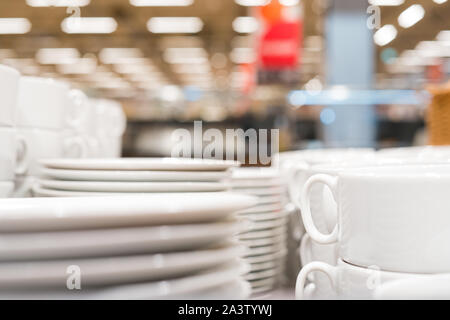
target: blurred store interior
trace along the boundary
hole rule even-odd
[[[0,5],[0,63],[15,67],[23,74],[61,79],[91,96],[119,100],[127,115],[128,123],[123,145],[123,156],[168,156],[172,147],[171,133],[178,128],[192,129],[194,120],[202,120],[204,129],[209,127],[224,130],[228,128],[278,128],[280,132],[280,150],[325,147],[384,147],[427,144],[426,109],[430,100],[429,86],[447,83],[450,72],[450,0],[223,0],[1,0]]]

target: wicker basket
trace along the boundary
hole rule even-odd
[[[429,87],[428,90],[431,93],[432,97],[431,103],[428,108],[427,119],[427,123],[429,134],[429,143],[432,145],[450,145],[450,83],[445,85]]]

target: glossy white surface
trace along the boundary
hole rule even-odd
[[[0,126],[14,126],[15,122],[14,115],[16,111],[16,107],[18,88],[19,81],[20,75],[18,71],[14,69],[4,65],[0,65],[0,95],[1,99],[0,116]]]
[[[378,265],[382,270],[404,272],[431,273],[445,272],[450,270],[450,250],[446,250],[445,244],[450,243],[450,199],[447,194],[450,187],[450,165],[422,165],[416,164],[365,168],[342,171],[337,177],[318,175],[310,179],[308,184],[319,182],[327,184],[333,191],[338,205],[338,224],[331,234],[323,234],[315,228],[306,205],[302,207],[302,215],[306,230],[315,241],[325,244],[339,241],[339,253],[341,258],[356,265],[365,266]]]
[[[55,179],[66,180],[106,181],[161,181],[159,182],[188,181],[192,182],[199,181],[217,181],[229,179],[231,176],[231,171],[206,171],[202,172],[182,171],[131,171],[109,170],[70,170],[60,169],[42,168],[42,174]]]
[[[105,182],[99,181],[75,181],[55,180],[39,179],[38,182],[40,186],[46,189],[62,190],[66,191],[95,192],[116,192],[127,193],[162,192],[206,192],[225,191],[229,189],[229,184],[222,182],[126,182],[122,181],[118,182],[112,181]]]
[[[305,266],[298,275],[296,286],[296,299],[304,299],[310,297],[314,297],[314,289],[304,287],[309,273],[314,272],[322,272],[327,276],[333,290],[337,299],[373,299],[375,290],[379,286],[392,281],[403,279],[417,279],[429,277],[429,275],[423,274],[392,272],[382,271],[374,266],[368,268],[358,267],[339,260],[337,266],[333,266],[322,262],[313,262]]]
[[[16,122],[17,127],[25,127],[60,130],[66,127],[66,110],[70,103],[69,96],[69,87],[64,83],[52,79],[32,77],[21,77],[19,83],[19,89],[17,105]]]
[[[90,170],[146,170],[179,171],[220,171],[229,169],[229,168],[238,166],[238,163],[233,161],[202,159],[180,158],[117,158],[115,159],[48,159],[41,161],[43,165],[50,168],[61,169]]]
[[[237,221],[211,223],[161,226],[105,229],[78,230],[47,232],[5,233],[0,234],[0,243],[4,244],[0,248],[0,261],[51,259],[110,256],[124,254],[136,254],[199,249],[218,242],[233,238],[243,227],[242,223]]]
[[[0,284],[2,288],[23,287],[29,288],[42,286],[47,287],[53,286],[62,288],[66,286],[68,266],[78,266],[81,271],[83,285],[89,287],[125,283],[160,280],[185,275],[213,267],[237,258],[243,253],[243,247],[235,245],[228,245],[220,247],[202,250],[170,253],[163,253],[148,255],[133,255],[106,257],[85,258],[61,260],[48,260],[13,262],[3,262],[0,266]]]
[[[0,199],[0,231],[10,232],[15,231],[50,230],[89,228],[123,227],[161,224],[190,223],[216,221],[233,215],[236,211],[255,205],[257,200],[253,197],[225,192],[218,192],[214,193],[183,193],[153,194],[113,197],[59,198]]]

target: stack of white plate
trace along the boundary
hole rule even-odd
[[[287,252],[287,244],[286,240],[288,212],[285,209],[286,201],[285,190],[277,172],[269,168],[240,168],[233,171],[232,186],[234,192],[238,192],[242,194],[252,195],[258,197],[258,204],[250,209],[244,210],[239,212],[239,216],[244,217],[250,221],[248,229],[239,235],[239,240],[248,248],[244,259],[251,265],[251,271],[244,277],[251,283],[253,295],[267,293],[276,287],[284,270],[285,259]]]
[[[230,190],[231,167],[238,166],[238,162],[197,159],[169,158],[118,158],[116,159],[48,159],[40,161],[43,166],[41,171],[43,176],[33,190],[35,196],[61,197],[82,196],[93,196],[114,195],[136,193],[202,192],[218,192]]]
[[[112,197],[88,197],[5,199],[0,200],[0,294],[0,298],[23,299],[167,299],[188,297],[192,299],[244,299],[250,295],[250,287],[242,276],[249,271],[248,265],[240,258],[246,249],[236,241],[236,234],[242,230],[242,225],[235,212],[254,206],[257,198],[228,192],[199,193],[165,193]]]

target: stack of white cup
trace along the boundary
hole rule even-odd
[[[323,257],[313,257],[300,273],[297,280],[296,294],[298,298],[317,299],[329,298],[346,299],[371,299],[378,286],[394,280],[407,279],[420,279],[426,275],[450,273],[450,247],[446,246],[450,229],[450,220],[447,213],[450,208],[450,203],[445,195],[450,185],[450,148],[427,148],[400,151],[404,155],[380,153],[377,159],[350,163],[317,166],[311,167],[308,181],[304,183],[300,203],[303,222],[313,245],[309,250],[316,254],[325,253],[331,261],[324,261]],[[305,287],[308,278],[313,282]]]
[[[20,77],[15,122],[18,135],[25,142],[25,149],[23,163],[20,169],[20,174],[16,179],[14,197],[26,197],[31,195],[31,189],[36,177],[40,175],[39,159],[49,158],[80,157],[84,152],[85,147],[83,141],[68,131],[70,121],[69,117],[72,113],[70,111],[69,86],[64,83],[50,79],[33,77]]]
[[[17,136],[17,132],[15,128],[14,114],[16,109],[16,102],[18,86],[20,75],[16,70],[6,66],[0,65],[0,95],[1,99],[0,110],[0,192],[0,198],[11,197],[14,187],[15,174],[20,173],[24,171],[24,163],[25,149],[24,142]]]

